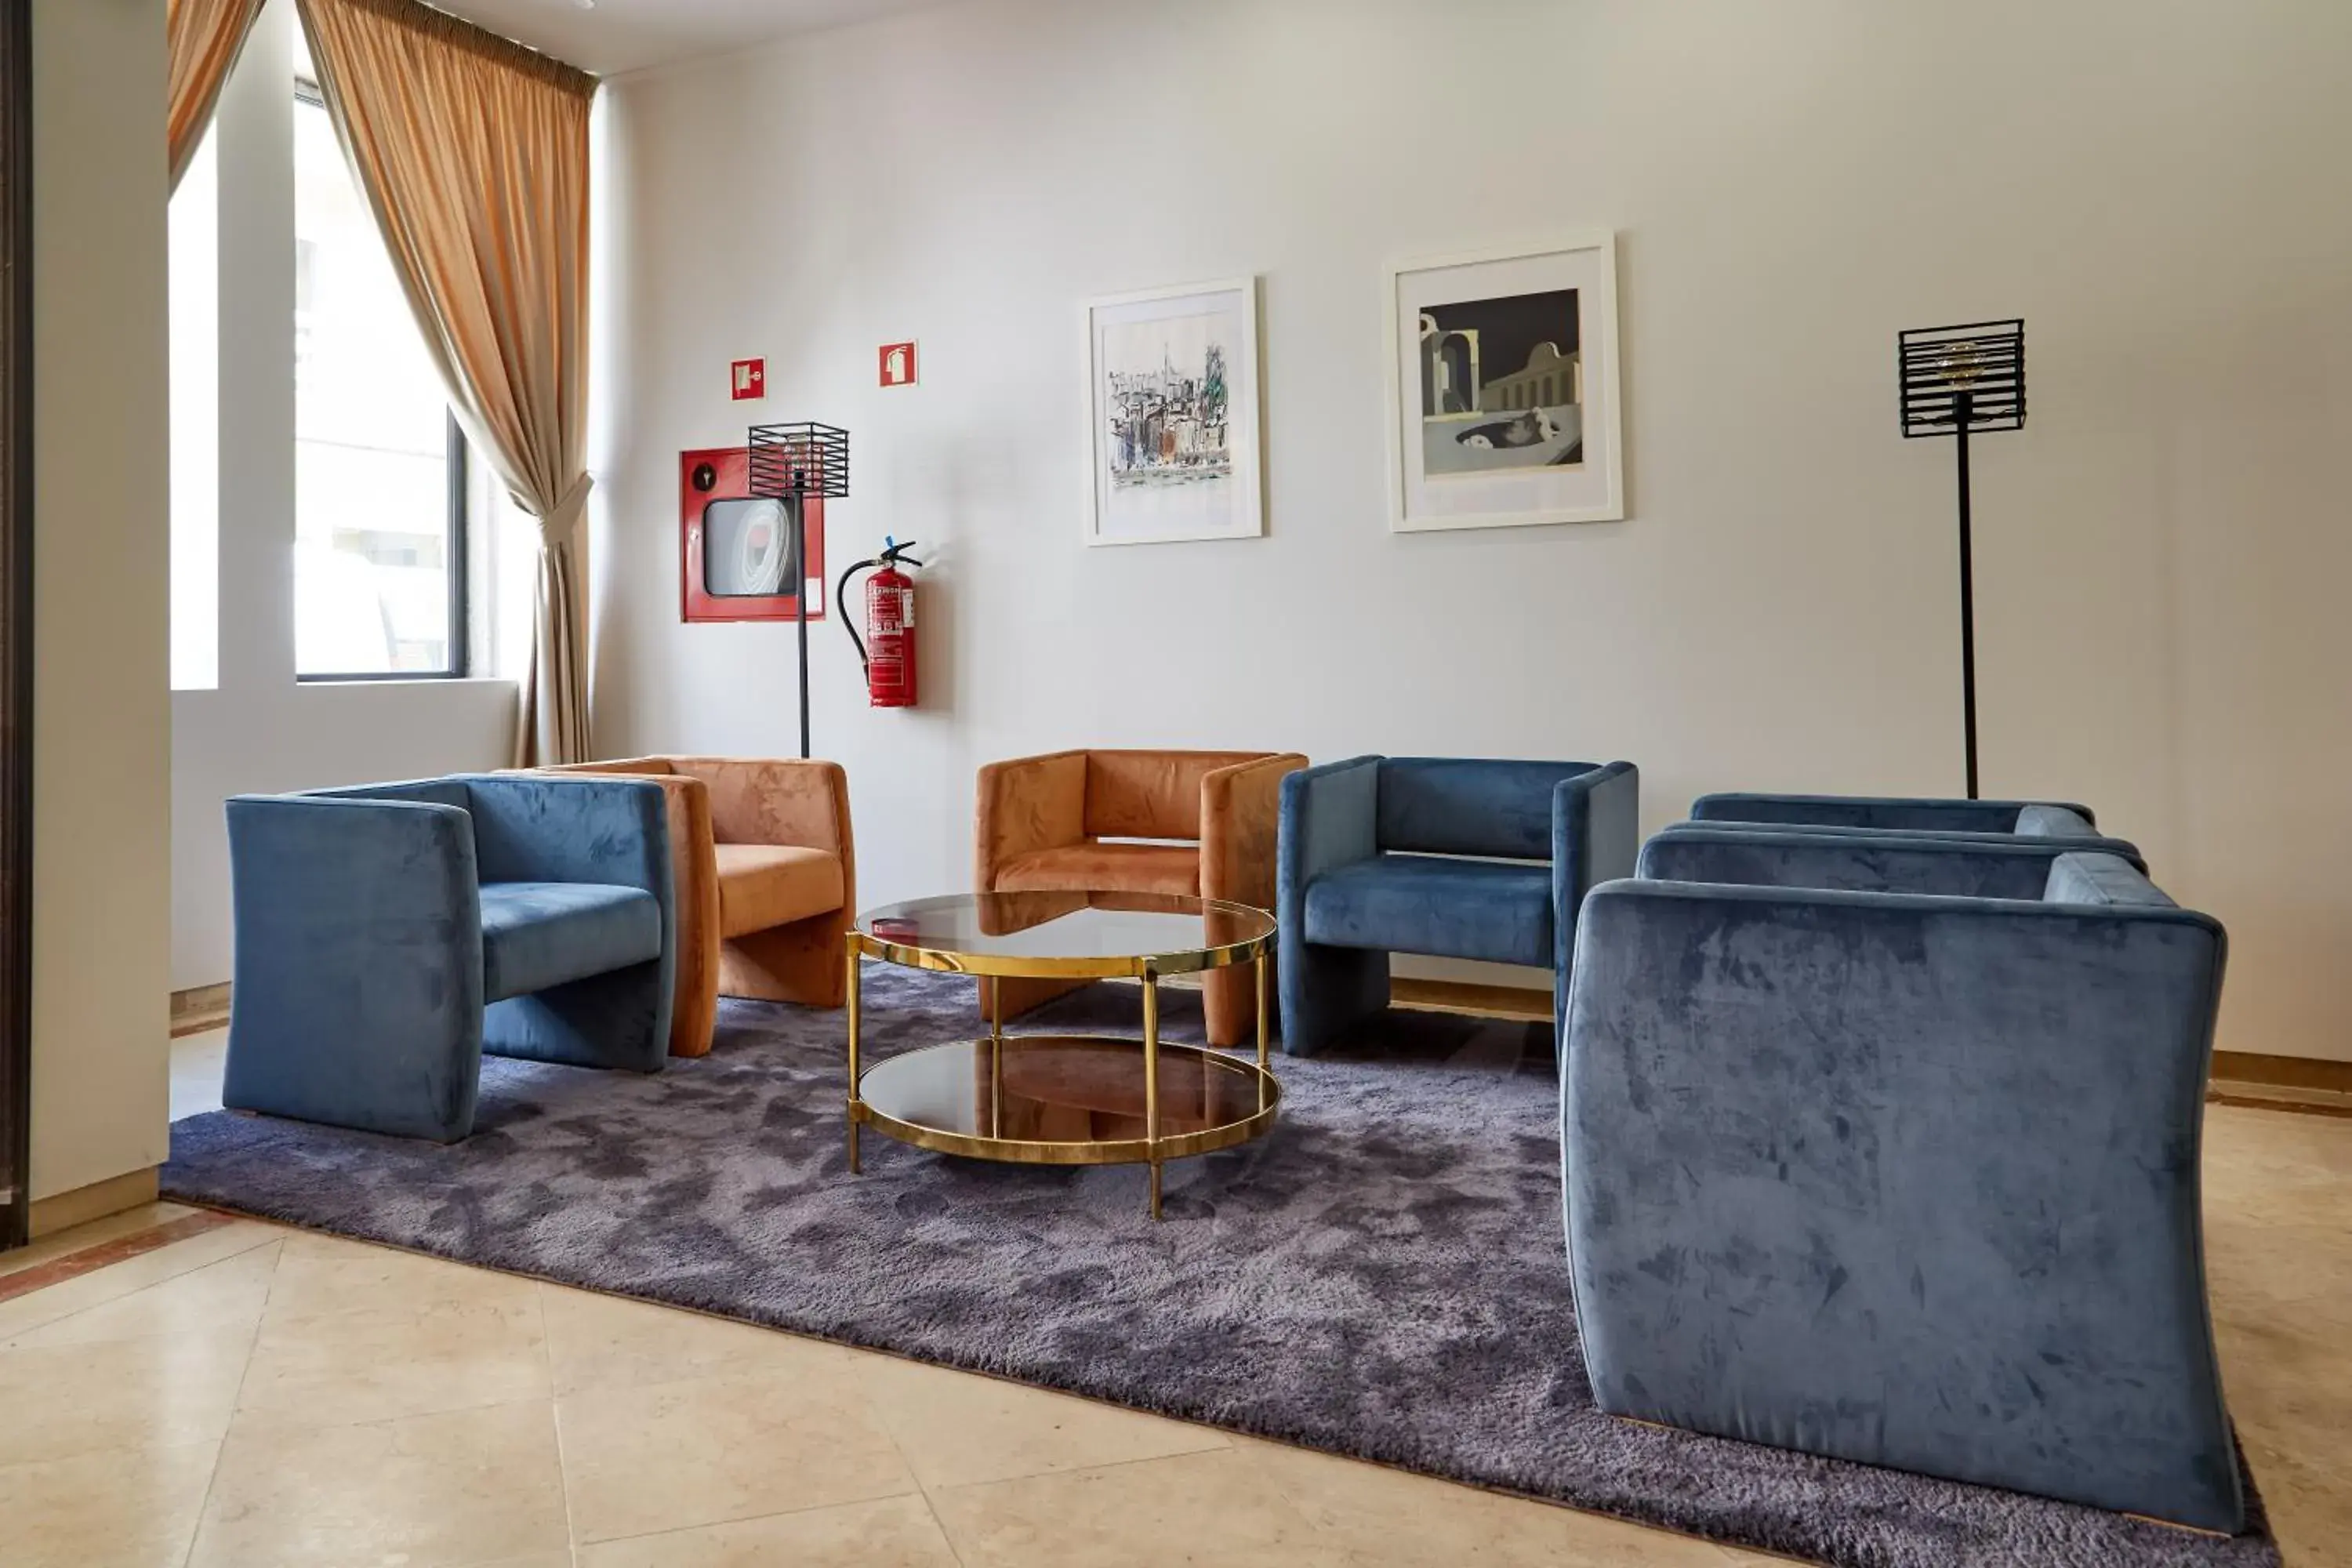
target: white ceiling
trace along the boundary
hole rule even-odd
[[[436,6],[596,74],[611,75],[749,46],[792,34],[950,4],[954,0],[596,0],[592,8],[576,0],[429,0]]]

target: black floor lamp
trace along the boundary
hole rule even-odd
[[[798,645],[801,757],[812,757],[807,616],[807,556],[803,502],[809,497],[841,498],[848,496],[849,457],[847,430],[814,422],[753,426],[748,436],[748,488],[751,496],[781,502],[787,519],[789,542],[785,570],[795,600]]]
[[[1905,438],[1952,437],[1956,443],[1958,520],[1967,796],[1974,800],[1979,795],[1976,687],[1969,438],[1971,434],[2021,429],[2026,415],[2023,326],[2021,318],[1901,331],[1898,341],[1902,425]]]

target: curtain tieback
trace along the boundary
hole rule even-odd
[[[593,479],[583,471],[566,491],[563,496],[539,519],[542,545],[551,548],[570,544],[574,540],[576,527],[585,510],[586,502],[593,487]]]

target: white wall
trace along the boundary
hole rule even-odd
[[[37,0],[34,7],[35,616],[32,1196],[37,1200],[158,1163],[166,1151],[168,923],[160,890],[168,857],[167,553],[164,167],[164,0]]]
[[[678,626],[675,453],[739,439],[746,416],[830,419],[855,432],[856,496],[832,513],[835,560],[868,552],[886,531],[924,541],[922,710],[868,712],[839,630],[818,631],[816,743],[850,768],[867,900],[968,885],[971,773],[984,759],[1084,742],[1635,759],[1652,826],[1724,787],[1956,793],[1961,764],[1949,446],[1898,438],[1892,377],[1897,329],[2017,314],[2030,323],[2032,423],[1979,448],[1981,674],[1986,792],[2081,796],[2146,848],[2167,888],[2227,921],[2234,939],[2224,1046],[2352,1059],[2352,716],[2346,445],[2352,433],[2352,216],[2336,152],[2352,137],[2352,7],[2275,0],[1988,0],[1964,6],[1858,1],[1206,0],[1193,5],[989,0],[626,80],[614,89],[603,210],[596,691],[600,747],[788,753],[794,743],[790,628]],[[1386,259],[1592,227],[1620,231],[1631,519],[1623,524],[1395,537],[1384,529],[1381,267]],[[1265,275],[1271,535],[1261,542],[1085,550],[1078,304],[1087,295],[1253,271]],[[925,385],[877,391],[875,346],[919,337]],[[728,361],[768,356],[768,402],[728,402]]]
[[[230,882],[222,802],[232,793],[277,791],[500,766],[509,759],[515,696],[509,680],[297,684],[294,675],[292,570],[295,493],[293,344],[294,257],[290,0],[271,0],[224,95],[216,124],[220,318],[219,688],[172,694],[172,986],[180,990],[229,980],[231,972]]]

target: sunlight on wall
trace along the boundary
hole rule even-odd
[[[219,644],[219,194],[216,139],[207,135],[169,206],[171,595],[170,683],[173,690],[213,689],[218,686]]]

